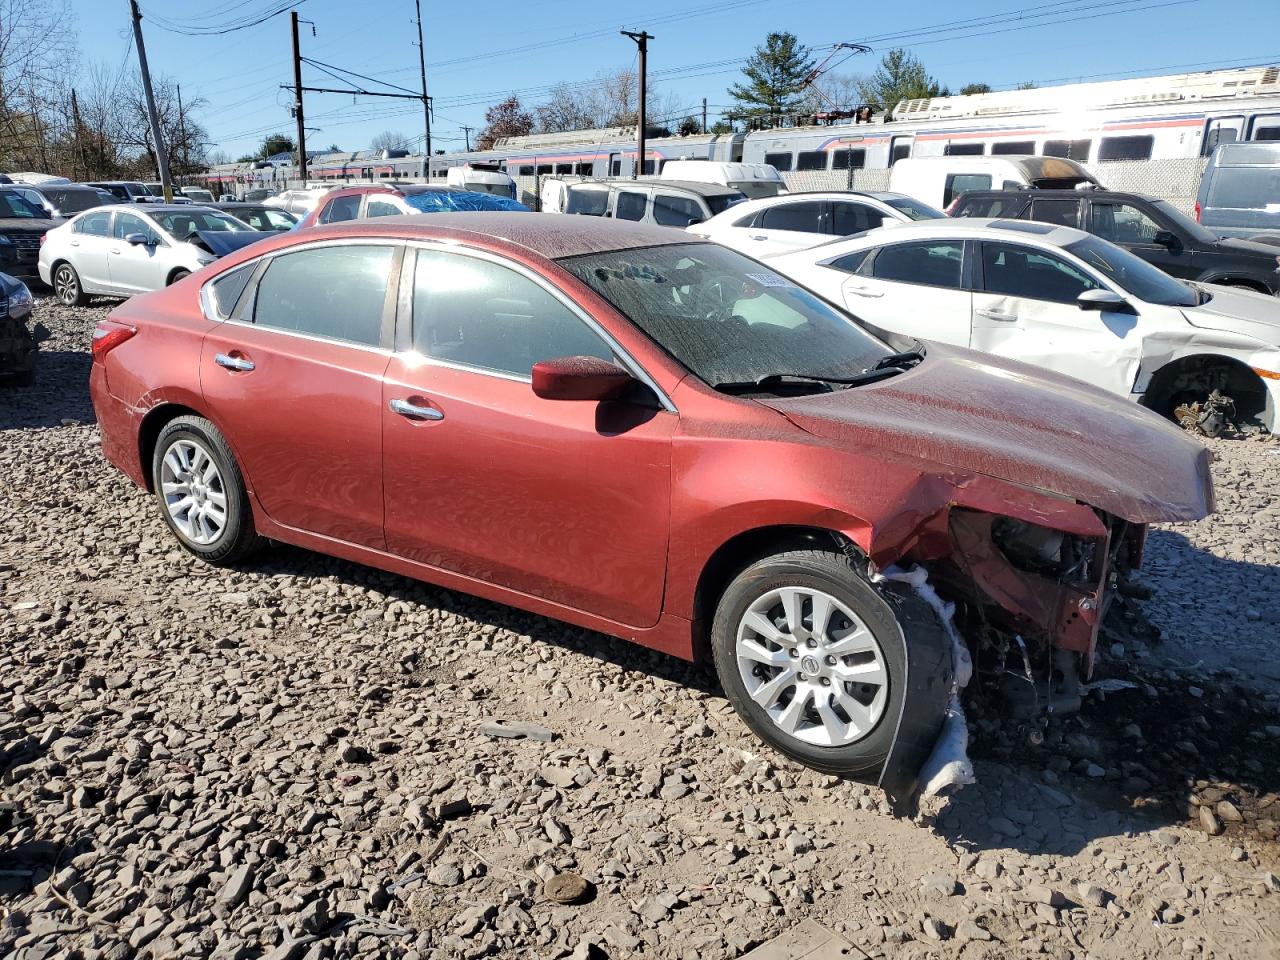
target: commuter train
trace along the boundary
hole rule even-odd
[[[869,116],[866,110],[821,122],[822,117],[774,118],[771,128],[746,132],[663,137],[647,140],[642,173],[656,174],[670,158],[770,163],[782,172],[884,168],[907,156],[1033,154],[1068,157],[1086,163],[1207,156],[1219,142],[1280,140],[1280,66],[1269,66],[905,101],[896,106],[891,115]],[[595,177],[631,176],[636,157],[636,129],[622,127],[506,138],[489,150],[441,154],[430,158],[430,179],[444,182],[449,167],[478,163],[493,164],[512,175],[573,174]],[[423,156],[386,157],[363,151],[315,157],[309,164],[309,179],[331,180],[421,177]],[[205,177],[213,183],[272,185],[296,177],[294,167],[229,164],[213,168]]]

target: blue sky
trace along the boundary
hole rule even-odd
[[[615,31],[642,26],[657,37],[650,43],[649,68],[658,88],[692,113],[706,96],[712,117],[729,102],[725,89],[740,76],[740,63],[770,30],[790,30],[819,54],[836,41],[867,41],[877,52],[845,62],[838,72],[871,72],[883,51],[895,45],[910,48],[935,77],[954,88],[976,80],[1001,88],[1032,80],[1042,85],[1101,75],[1171,73],[1260,62],[1280,63],[1280,1],[1268,0],[1032,0],[1019,7],[1017,0],[921,0],[903,7],[836,0],[651,0],[625,21],[605,6],[572,0],[490,1],[480,4],[422,0],[430,93],[435,99],[434,148],[461,149],[463,125],[482,127],[485,106],[514,91],[530,106],[551,83],[588,80],[599,73],[633,65],[636,46]],[[143,0],[144,30],[152,71],[175,77],[187,98],[195,94],[208,101],[201,118],[216,147],[234,157],[254,150],[269,131],[294,132],[281,84],[292,82],[288,13],[228,35],[191,37],[168,31],[148,11],[169,22],[215,26],[280,6],[283,0]],[[413,0],[303,0],[296,9],[316,26],[303,25],[303,55],[412,89],[419,85]],[[308,145],[363,149],[379,131],[393,130],[414,138],[422,133],[421,106],[414,102],[332,95],[307,95]],[[83,57],[118,69],[126,55],[135,70],[126,0],[70,0]],[[315,68],[304,67],[305,85],[340,86]]]

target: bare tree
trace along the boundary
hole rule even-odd
[[[833,110],[852,111],[863,104],[862,91],[870,79],[864,74],[827,74],[818,78],[805,96],[802,107],[803,112],[811,112],[816,113]]]
[[[74,60],[75,42],[67,0],[0,0],[0,167],[49,169],[57,160],[55,145],[66,133],[64,120],[58,108],[64,91],[68,63]]]
[[[408,149],[416,138],[411,137],[396,131],[386,130],[373,137],[370,143],[370,149],[375,152],[386,150]]]

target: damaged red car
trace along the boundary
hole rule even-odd
[[[578,216],[475,213],[367,220],[281,235],[228,257],[171,287],[127,301],[94,331],[91,388],[106,457],[155,496],[159,513],[185,549],[210,563],[236,563],[268,537],[485,597],[684,657],[708,654],[743,721],[774,749],[824,771],[880,783],[899,799],[910,796],[955,707],[966,671],[1028,673],[1037,703],[1063,698],[1091,669],[1099,622],[1114,591],[1140,562],[1147,523],[1199,519],[1213,508],[1204,448],[1152,413],[1081,382],[964,349],[882,339],[851,317],[753,259],[680,232]]]

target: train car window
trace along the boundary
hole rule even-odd
[[[536,175],[536,169],[534,165],[520,165],[518,169],[520,176],[532,176]]]
[[[584,176],[591,176],[594,168],[594,164],[590,162],[578,163],[575,166],[575,173]]]
[[[621,170],[621,162],[617,155],[611,155],[609,166],[609,175],[615,177],[620,176]]]
[[[643,164],[642,171],[643,175],[653,175],[656,173],[655,166],[655,161],[651,159],[646,159]]]
[[[1267,115],[1253,117],[1250,139],[1256,141],[1275,141],[1280,140],[1280,115]]]
[[[889,162],[891,166],[899,160],[911,157],[912,147],[912,140],[908,138],[895,138],[892,142],[892,148]]]
[[[792,170],[792,155],[788,152],[786,153],[778,152],[776,153],[765,153],[764,162],[772,166],[780,172]]]
[[[537,175],[549,175],[553,173],[553,165],[548,164],[537,165],[536,171]]]
[[[817,170],[825,170],[827,165],[827,156],[825,152],[820,150],[799,152],[796,157],[796,170],[800,171]]]
[[[1212,119],[1207,122],[1205,134],[1201,146],[1201,156],[1209,156],[1218,144],[1235,142],[1243,137],[1244,131],[1245,119],[1243,115],[1238,116],[1222,117]]]
[[[1098,156],[1099,161],[1146,160],[1151,158],[1154,140],[1153,135],[1139,135],[1141,136],[1103,137],[1100,142]]]
[[[1082,162],[1088,162],[1092,142],[1089,138],[1080,140],[1047,140],[1041,153],[1045,156],[1066,158]]]
[[[574,166],[570,163],[564,163],[555,165],[555,174],[572,174],[574,171]]]
[[[992,155],[1035,155],[1035,141],[1016,141],[1014,142],[1005,142],[992,144]]]
[[[985,151],[985,144],[979,143],[948,143],[944,149],[944,155],[949,156],[970,156],[983,155]]]
[[[832,170],[861,169],[865,167],[866,149],[839,149],[832,153]]]

